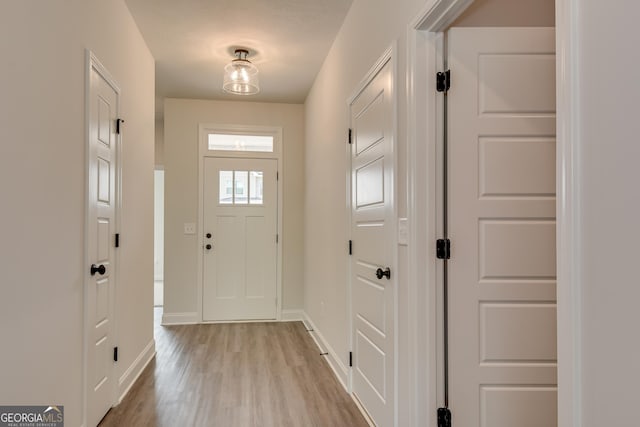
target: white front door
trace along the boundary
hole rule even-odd
[[[204,158],[203,258],[203,321],[275,319],[277,314],[276,286],[277,262],[277,209],[278,205],[277,178],[277,159],[224,158]]]
[[[393,109],[391,64],[389,60],[350,105],[352,130],[351,161],[351,233],[353,242],[351,261],[352,341],[353,345],[352,372],[352,392],[378,426],[394,426],[395,373],[394,369],[395,347],[394,341],[396,288],[397,281],[393,264],[393,247],[392,226],[394,213],[393,206]]]
[[[448,164],[449,232],[452,247],[449,267],[449,402],[453,425],[468,427],[552,427],[557,426],[556,329],[555,150],[555,44],[553,28],[463,28],[448,31],[448,65],[451,71],[451,88],[448,93]]]
[[[117,124],[119,91],[115,85],[105,77],[106,73],[96,61],[92,61],[90,71],[90,85],[88,97],[89,109],[87,239],[87,294],[86,298],[87,310],[87,376],[86,380],[87,396],[87,426],[96,426],[114,403],[114,393],[117,381],[114,366],[114,314],[116,269],[114,247],[116,229],[117,179],[117,139],[116,128]]]

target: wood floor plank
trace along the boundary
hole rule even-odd
[[[270,427],[364,427],[368,425],[349,396],[338,382],[301,322],[241,323],[178,326],[164,327],[159,325],[161,309],[156,308],[156,357],[143,372],[121,404],[111,410],[100,424],[100,427],[173,427],[177,426]]]

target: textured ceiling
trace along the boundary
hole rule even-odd
[[[297,103],[303,102],[351,4],[351,0],[125,0],[156,61],[156,108],[158,117],[162,117],[162,104],[165,97]],[[251,53],[249,58],[259,69],[261,93],[251,96],[228,95],[222,91],[223,70],[225,65],[232,60],[234,47],[248,47]]]

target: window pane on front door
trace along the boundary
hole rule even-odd
[[[219,171],[219,204],[233,204],[233,171]]]
[[[248,171],[234,171],[235,179],[234,177],[235,185],[235,204],[248,204]]]
[[[263,189],[264,171],[219,171],[219,192],[218,199],[220,205],[234,205],[238,204],[243,205],[264,205]]]
[[[251,171],[249,174],[250,203],[251,204],[263,204],[263,171]]]

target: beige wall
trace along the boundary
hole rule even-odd
[[[459,27],[519,27],[542,26],[554,27],[555,23],[555,0],[475,0],[462,15],[455,20],[452,26]]]
[[[88,267],[84,261],[85,243],[85,48],[91,49],[110,72],[121,88],[121,115],[124,120],[122,171],[123,178],[122,241],[117,292],[116,332],[121,358],[116,368],[116,378],[133,379],[124,375],[144,348],[153,342],[152,290],[153,272],[153,201],[154,61],[123,1],[73,0],[25,1],[0,1],[0,92],[2,96],[0,103],[0,193],[3,199],[0,214],[0,335],[2,342],[0,357],[0,403],[5,404],[60,404],[65,406],[65,425],[76,427],[82,425],[83,391],[83,314],[85,281]]]
[[[165,315],[190,313],[194,315],[197,311],[197,257],[202,254],[197,245],[198,235],[183,235],[183,223],[188,222],[198,223],[198,124],[205,123],[248,125],[279,126],[283,128],[283,169],[281,173],[284,189],[283,206],[283,309],[301,309],[303,304],[303,219],[304,171],[304,105],[178,99],[165,99],[165,106],[165,247]]]
[[[349,123],[348,99],[369,70],[381,56],[393,43],[397,41],[397,79],[395,88],[398,100],[397,179],[395,190],[399,216],[406,216],[406,74],[407,26],[425,4],[424,0],[355,0],[306,100],[306,160],[305,229],[305,311],[329,346],[330,356],[340,361],[345,369],[338,373],[346,380],[350,345],[349,292],[347,276],[348,256],[346,251],[348,218],[346,187],[347,160],[345,147]],[[410,382],[416,373],[408,371],[409,362],[407,314],[408,300],[407,287],[406,246],[399,246],[397,271],[398,301],[398,338],[400,351],[396,358],[399,368],[398,385],[399,425],[408,425],[412,410],[411,406]]]

